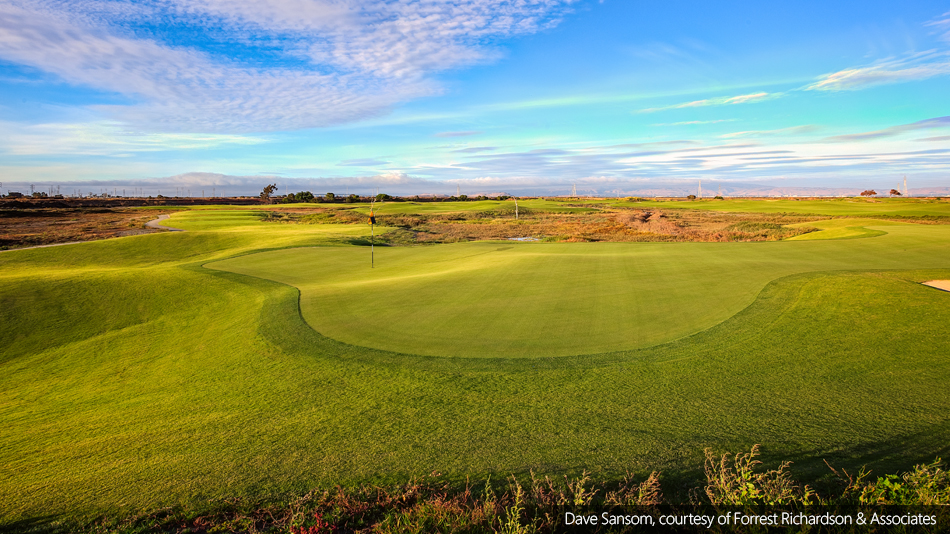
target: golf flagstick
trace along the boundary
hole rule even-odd
[[[374,212],[375,214],[375,203],[376,199],[375,196],[371,204],[371,209],[369,217],[369,221],[371,226],[371,268],[374,268],[374,243],[375,239],[374,232],[374,226],[376,222]]]

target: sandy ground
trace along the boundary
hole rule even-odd
[[[172,231],[183,231],[183,230],[175,228],[168,227],[160,225],[160,221],[167,220],[170,216],[167,214],[161,214],[157,219],[147,222],[146,225],[147,227],[152,228],[163,230]]]
[[[923,284],[932,287],[946,291],[950,292],[950,280],[930,280],[932,281],[923,282]]]

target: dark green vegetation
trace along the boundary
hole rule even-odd
[[[368,249],[349,245],[369,234],[366,225],[281,225],[262,222],[258,211],[194,210],[173,215],[170,223],[188,232],[141,236],[46,249],[0,253],[0,511],[3,521],[132,513],[177,505],[200,507],[219,498],[285,498],[317,487],[400,482],[437,471],[454,484],[464,484],[465,477],[503,479],[512,473],[577,474],[586,469],[599,480],[619,480],[627,470],[642,478],[655,469],[674,481],[697,477],[704,447],[739,451],[761,442],[766,461],[795,460],[795,471],[805,482],[828,474],[822,459],[850,471],[867,464],[875,474],[900,471],[947,454],[950,441],[950,344],[944,331],[950,319],[950,295],[916,282],[950,278],[948,226],[871,226],[886,236],[807,243],[661,244],[477,244],[377,250],[381,273],[368,272]],[[606,353],[542,358],[421,356],[343,343],[312,330],[300,316],[297,288],[261,278],[206,268],[205,264],[271,249],[313,246],[284,265],[284,275],[311,270],[329,279],[333,260],[377,278],[409,260],[398,255],[418,250],[428,256],[444,249],[448,259],[464,247],[514,248],[497,253],[528,257],[543,247],[564,247],[565,258],[576,253],[603,246],[685,255],[670,271],[698,289],[655,301],[694,326],[660,345]],[[396,289],[367,277],[370,297],[351,293],[367,319],[394,303],[372,295]],[[693,251],[697,262],[721,269],[715,278],[688,267]],[[725,277],[727,259],[742,265],[741,284]],[[719,257],[699,247],[735,247],[735,254]],[[550,278],[539,276],[539,292],[551,291]],[[718,294],[714,306],[694,292]],[[337,275],[361,283],[355,271]],[[513,298],[499,301],[499,307],[519,305]],[[433,256],[420,269],[432,275]],[[604,336],[587,333],[595,345]],[[473,305],[477,295],[461,296]]]

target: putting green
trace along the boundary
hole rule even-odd
[[[787,275],[814,271],[942,268],[950,264],[950,226],[902,224],[868,228],[878,237],[851,240],[751,243],[619,243],[567,244],[473,243],[428,247],[376,248],[376,267],[371,270],[369,248],[314,247],[270,251],[209,263],[206,267],[277,281],[300,289],[300,312],[311,327],[326,336],[352,345],[427,356],[530,358],[600,353],[653,346],[701,331],[722,322],[750,304],[768,282]]]

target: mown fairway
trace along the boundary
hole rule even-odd
[[[858,198],[841,198],[817,200],[782,199],[767,200],[731,199],[724,200],[674,201],[659,202],[648,200],[640,202],[623,202],[618,205],[668,208],[698,209],[731,212],[785,213],[816,214],[820,215],[873,217],[880,216],[905,217],[950,217],[950,201],[943,199],[923,200],[919,199],[889,198],[862,199]]]
[[[198,210],[175,213],[169,223],[189,231],[0,254],[0,517],[2,521],[134,511],[235,496],[255,498],[365,481],[397,481],[438,471],[450,477],[591,471],[603,477],[658,469],[671,474],[698,467],[704,447],[736,451],[761,442],[769,460],[790,459],[805,478],[824,474],[822,459],[850,469],[867,463],[877,472],[892,471],[950,452],[950,340],[950,294],[922,286],[917,281],[950,277],[950,226],[870,226],[878,237],[821,241],[715,244],[567,244],[501,243],[377,249],[377,270],[368,270],[368,248],[349,245],[369,232],[365,226],[262,224],[252,210]]]

